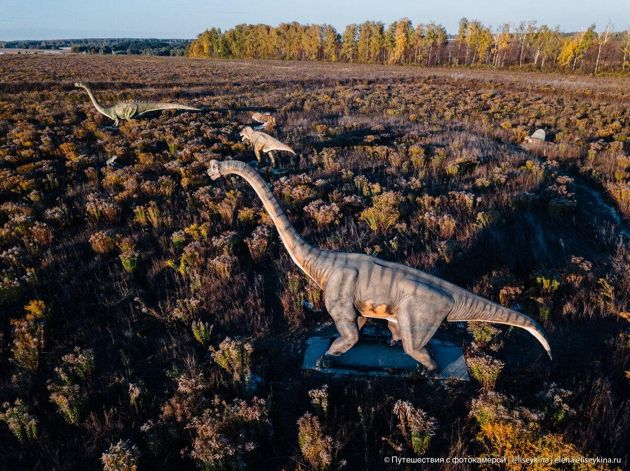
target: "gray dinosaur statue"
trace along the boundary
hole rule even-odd
[[[118,103],[111,106],[104,106],[100,104],[91,91],[85,84],[78,82],[73,85],[79,88],[84,88],[97,111],[114,121],[114,127],[118,126],[120,120],[127,120],[136,118],[142,115],[153,111],[177,109],[181,110],[200,111],[200,109],[184,105],[169,103],[151,102],[131,101]]]
[[[360,330],[368,318],[386,319],[394,341],[401,340],[404,352],[431,370],[437,367],[425,346],[445,319],[452,322],[463,321],[489,322],[514,326],[527,330],[540,342],[551,359],[551,349],[542,329],[534,320],[527,316],[484,299],[446,281],[416,269],[363,254],[326,251],[311,246],[302,239],[289,221],[266,182],[253,168],[243,162],[211,160],[207,173],[214,180],[230,174],[240,175],[252,186],[275,224],[282,241],[295,264],[323,290],[325,307],[332,318],[340,335],[331,345],[326,355],[341,355],[357,343]]]
[[[274,167],[276,164],[275,151],[284,151],[296,155],[296,153],[288,146],[268,134],[258,131],[253,130],[249,125],[240,131],[240,135],[243,141],[247,141],[252,144],[257,159],[260,164],[261,160],[261,152],[263,152],[269,156]]]

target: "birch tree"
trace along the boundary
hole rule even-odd
[[[358,46],[357,36],[358,28],[356,24],[351,24],[346,27],[342,36],[341,43],[341,56],[343,61],[350,62],[354,62],[357,58],[357,44]]]
[[[598,49],[595,66],[594,71],[594,75],[597,75],[598,70],[599,66],[602,49],[607,43],[609,39],[610,32],[611,26],[609,22],[604,33],[604,34],[598,38]]]

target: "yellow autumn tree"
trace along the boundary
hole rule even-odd
[[[562,66],[566,67],[570,65],[573,72],[576,68],[577,62],[582,59],[584,55],[595,41],[597,34],[595,31],[595,25],[593,24],[584,32],[577,33],[565,41],[560,51],[558,58],[558,63]]]
[[[630,57],[630,29],[624,33],[624,37],[622,49],[623,56],[622,63],[622,71],[625,71],[630,65],[629,61]]]
[[[412,32],[413,32],[412,24],[410,20],[405,18],[394,23],[394,34],[393,49],[390,55],[390,62],[396,64],[402,64],[406,63],[406,59],[410,48]]]
[[[337,62],[338,58],[339,40],[339,36],[333,26],[325,25],[323,34],[324,38],[323,50],[324,60],[333,62]]]
[[[458,32],[455,39],[458,45],[457,52],[456,61],[456,65],[459,65],[461,49],[464,44],[466,44],[466,36],[469,22],[467,18],[464,17],[459,20]],[[468,49],[466,52],[466,64],[468,55]]]
[[[510,23],[505,23],[502,27],[500,31],[495,35],[495,39],[494,51],[495,49],[494,66],[497,67],[502,67],[504,64],[506,55],[509,48],[511,44],[512,39],[512,35],[510,31]]]

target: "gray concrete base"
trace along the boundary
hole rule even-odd
[[[395,375],[404,376],[423,368],[418,362],[404,353],[400,344],[391,347],[385,339],[371,338],[361,339],[358,344],[342,355],[322,358],[335,337],[331,336],[313,336],[308,339],[302,367],[305,370],[311,370],[326,374],[338,375],[371,376],[390,376]],[[439,379],[450,379],[469,380],[469,375],[462,348],[450,342],[432,339],[429,344],[429,349],[438,365],[440,371],[434,374]]]

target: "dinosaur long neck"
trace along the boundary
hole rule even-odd
[[[84,88],[96,109],[102,114],[106,116],[111,118],[110,114],[108,109],[102,106],[95,97],[91,91],[87,86],[83,86],[82,88]]]
[[[223,174],[237,174],[246,180],[252,187],[257,194],[274,223],[284,245],[295,264],[308,276],[322,288],[324,287],[330,271],[332,253],[312,247],[301,238],[288,219],[269,187],[260,175],[247,164],[235,160],[228,163],[223,161]]]

